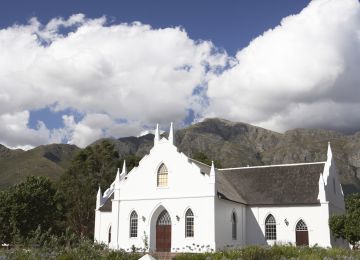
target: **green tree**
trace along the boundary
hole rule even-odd
[[[14,240],[26,240],[34,231],[40,227],[43,230],[49,230],[50,228],[55,232],[59,232],[63,227],[64,213],[63,200],[48,178],[42,177],[36,177],[32,176],[27,178],[26,181],[14,186],[7,190],[0,193],[0,240],[7,243],[14,242]]]
[[[203,163],[211,166],[212,162],[212,160],[208,158],[208,156],[202,152],[198,152],[194,153],[194,154],[192,158]],[[214,160],[214,166],[217,168],[222,168],[222,167],[221,163],[217,160]]]
[[[67,219],[68,225],[73,231],[80,235],[91,237],[93,236],[94,218],[94,212],[96,201],[96,193],[99,186],[100,185],[103,191],[113,182],[116,172],[116,168],[120,165],[119,154],[114,149],[114,145],[105,140],[99,144],[89,146],[78,153],[75,157],[70,167],[60,179],[59,184],[59,190],[64,194],[66,201],[66,205],[68,209]]]
[[[347,240],[355,248],[357,244],[360,240],[360,192],[355,194],[349,195],[346,199],[346,214],[336,216],[332,216],[329,221],[330,228],[334,235],[338,238],[342,238]]]

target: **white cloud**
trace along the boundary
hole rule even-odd
[[[212,43],[205,41],[196,42],[188,37],[185,31],[179,27],[173,28],[155,29],[140,23],[107,25],[104,17],[97,19],[87,19],[80,13],[67,19],[55,18],[45,25],[40,24],[36,18],[32,18],[27,25],[17,25],[0,30],[0,52],[2,56],[0,63],[0,115],[29,111],[55,105],[54,110],[74,109],[86,116],[80,123],[72,122],[72,128],[60,129],[53,135],[69,137],[70,142],[84,146],[94,140],[107,134],[112,135],[128,133],[129,129],[136,130],[135,135],[139,133],[142,125],[152,125],[156,122],[182,121],[187,116],[187,111],[192,105],[192,94],[195,87],[204,83],[206,77],[219,67],[225,65],[227,58],[226,54],[214,50]],[[66,27],[72,32],[65,35],[59,33],[60,29]],[[7,141],[12,147],[18,142],[26,144],[30,141],[13,141]],[[121,119],[126,119],[130,124],[116,123]],[[40,144],[45,140],[31,142]],[[27,124],[26,117],[22,123]]]
[[[213,78],[209,81],[207,94],[210,100],[210,104],[205,115],[219,116],[256,124],[280,131],[295,127],[323,127],[341,130],[356,130],[360,124],[360,119],[358,115],[360,111],[360,75],[358,71],[360,64],[360,8],[358,0],[314,0],[301,13],[284,18],[280,25],[266,32],[252,41],[248,46],[236,54],[237,64],[220,75]]]
[[[43,25],[34,17],[26,25],[16,25],[0,30],[0,142],[10,147],[33,146],[45,143],[66,141],[83,147],[101,137],[137,135],[158,123],[165,125],[172,121],[179,124],[186,118],[189,108],[195,112],[195,120],[204,117],[215,116],[256,124],[280,131],[295,127],[321,127],[352,131],[360,126],[360,75],[358,71],[360,64],[360,9],[358,0],[313,0],[301,13],[284,18],[279,26],[269,30],[252,41],[233,58],[216,49],[210,41],[193,41],[181,27],[154,29],[138,22],[130,24],[108,24],[106,18],[90,19],[81,14],[74,15],[67,19],[56,18]],[[79,122],[71,115],[63,115],[64,128],[49,130],[43,122],[39,122],[37,129],[29,129],[29,111],[49,107],[59,111],[70,109],[84,116]],[[65,35],[62,31],[71,31]]]

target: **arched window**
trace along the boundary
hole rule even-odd
[[[189,209],[186,211],[185,218],[185,236],[188,237],[194,237],[194,215],[191,209]]]
[[[296,231],[305,231],[309,230],[307,228],[307,226],[303,220],[301,220],[303,219],[299,220],[296,226]]]
[[[130,216],[130,237],[137,237],[138,225],[138,216],[136,212],[137,211],[133,211]]]
[[[232,212],[231,220],[232,222],[232,239],[235,240],[237,239],[237,220],[236,213],[234,212]]]
[[[157,175],[157,186],[160,187],[166,187],[168,184],[168,170],[165,164],[161,164],[158,170]]]
[[[111,240],[111,227],[110,225],[108,232],[108,244],[110,244]]]
[[[265,234],[266,240],[276,240],[276,221],[273,215],[270,214],[266,219],[265,224]]]

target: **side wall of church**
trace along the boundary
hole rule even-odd
[[[215,218],[215,227],[216,245],[216,249],[219,250],[226,249],[243,246],[246,244],[246,206],[241,204],[229,201],[228,200],[216,199],[215,202],[215,207],[216,211]],[[232,229],[233,225],[232,215],[234,211],[236,218],[236,237],[237,238],[233,239]]]
[[[259,207],[253,206],[248,208],[246,217],[247,229],[246,238],[247,236],[247,244],[250,245],[261,244],[259,245],[269,244],[271,245],[275,243],[280,244],[286,244],[290,243],[294,245],[296,244],[296,225],[301,218],[304,221],[308,228],[309,240],[309,245],[312,246],[317,245],[323,247],[331,247],[330,232],[328,224],[329,211],[328,207],[328,203],[323,203],[319,205],[309,206],[301,206]],[[265,223],[266,219],[269,214],[273,215],[276,221],[276,241],[272,240],[265,241]]]
[[[111,227],[112,221],[112,213],[110,212],[102,212],[96,209],[95,214],[95,229],[94,233],[95,241],[99,243],[103,243],[107,245],[108,245],[109,233],[109,228]]]

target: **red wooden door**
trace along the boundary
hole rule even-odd
[[[156,232],[156,250],[159,252],[170,252],[171,248],[171,225],[157,225]]]
[[[156,251],[161,252],[170,252],[171,250],[171,220],[169,215],[167,211],[165,209],[159,216],[157,221],[156,230]]]
[[[309,244],[308,237],[308,233],[307,229],[306,231],[298,231],[297,229],[296,234],[296,245],[299,246],[308,246]]]

